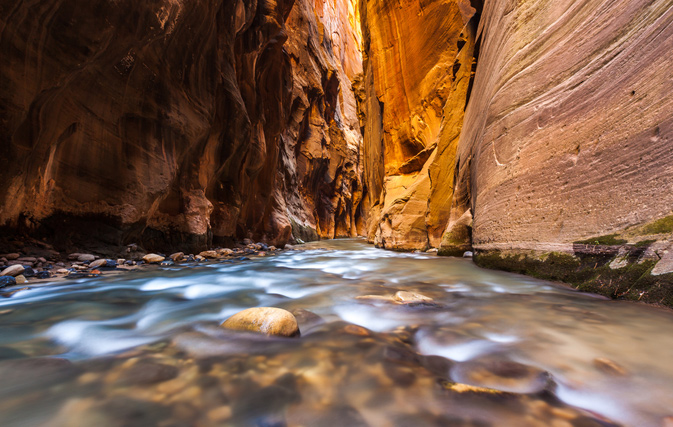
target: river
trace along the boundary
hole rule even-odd
[[[424,253],[399,253],[375,248],[362,241],[347,239],[312,243],[268,257],[184,266],[158,267],[136,272],[34,286],[0,302],[0,425],[5,426],[397,426],[599,426],[604,425],[673,426],[673,386],[673,312],[641,304],[607,300],[543,280],[477,268],[470,259],[446,258]],[[302,337],[282,338],[223,330],[217,325],[235,312],[255,306],[277,306],[297,313]],[[430,303],[400,304],[384,299],[399,291],[413,291],[433,299]]]

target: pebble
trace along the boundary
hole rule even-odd
[[[89,268],[94,269],[99,268],[106,265],[108,261],[109,260],[103,259],[102,258],[94,261],[93,261],[89,264]]]
[[[207,416],[209,420],[215,422],[219,422],[224,421],[232,417],[232,410],[230,406],[222,406],[208,411]]]
[[[199,253],[200,256],[206,258],[214,259],[218,258],[218,255],[216,251],[212,250],[207,250],[209,251],[203,251]]]
[[[144,385],[153,384],[170,380],[174,378],[178,375],[178,369],[173,366],[165,364],[152,362],[140,362],[135,364],[127,370],[121,375],[121,380],[124,384],[131,385]]]
[[[468,257],[473,257],[473,252],[471,251],[466,251],[463,253],[463,257],[470,258]]]
[[[393,299],[398,302],[407,304],[408,303],[416,303],[429,302],[433,301],[433,299],[424,295],[418,293],[407,291],[397,291],[394,296]]]
[[[159,263],[165,259],[166,258],[162,256],[157,254],[151,253],[146,255],[141,259],[145,262],[148,263]]]
[[[235,314],[222,323],[220,327],[233,330],[259,332],[271,335],[290,337],[295,337],[300,335],[297,321],[293,314],[286,310],[272,307],[257,307],[247,309]]]
[[[0,288],[2,288],[8,286],[12,286],[16,285],[16,280],[14,277],[10,276],[0,276]]]
[[[625,368],[613,361],[609,359],[605,358],[597,358],[593,360],[594,366],[603,373],[615,376],[625,376],[629,373]]]
[[[0,271],[0,276],[17,276],[23,273],[25,269],[22,265],[18,264],[8,267],[1,272]]]
[[[174,262],[179,262],[183,260],[185,254],[182,252],[178,252],[170,255],[169,258]]]
[[[17,284],[22,284],[27,282],[27,278],[22,275],[19,275],[15,277],[15,279]]]
[[[51,277],[50,273],[47,271],[41,271],[37,273],[36,276],[39,279],[47,279]]]

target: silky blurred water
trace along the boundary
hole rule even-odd
[[[303,245],[301,249],[263,258],[174,267],[32,287],[0,301],[0,426],[154,425],[510,425],[603,425],[662,426],[673,413],[673,317],[672,311],[578,293],[562,285],[476,267],[470,260],[379,250],[359,240],[336,240]],[[216,326],[237,311],[259,305],[314,312],[299,319],[302,336],[297,339],[269,338],[257,335],[224,331]],[[390,296],[401,290],[414,291],[434,299],[432,304],[399,305],[382,299],[358,298],[369,295]],[[455,384],[477,386],[466,392]]]

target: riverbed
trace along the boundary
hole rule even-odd
[[[424,253],[400,253],[378,249],[358,239],[313,242],[269,257],[156,268],[126,274],[39,285],[0,301],[0,425],[5,426],[366,426],[664,426],[673,421],[673,311],[577,292],[563,285],[476,267],[470,259],[440,257]],[[302,337],[284,338],[224,330],[217,325],[238,311],[257,306],[281,307],[296,313]],[[390,299],[397,291],[411,291],[432,299],[403,305]]]

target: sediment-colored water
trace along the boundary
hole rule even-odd
[[[165,268],[109,277],[37,286],[0,301],[0,426],[206,426],[229,425],[280,426],[414,426],[437,425],[484,426],[596,426],[603,425],[662,426],[673,413],[673,315],[671,311],[633,303],[606,300],[548,282],[478,268],[469,260],[379,250],[359,240],[338,240],[304,245],[304,251],[288,251],[266,258]],[[277,338],[223,330],[217,326],[227,317],[243,309],[257,306],[281,307],[295,312],[301,328],[301,338]],[[390,296],[404,289],[433,298],[431,303],[399,304],[367,295]]]

